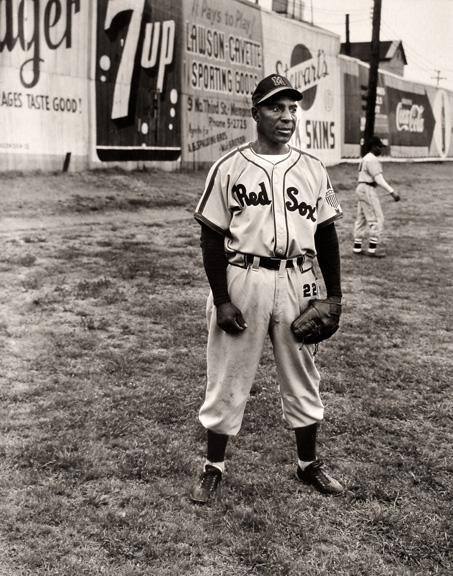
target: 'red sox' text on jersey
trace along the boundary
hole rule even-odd
[[[331,185],[326,169],[320,160],[292,146],[288,155],[275,164],[254,153],[249,143],[226,154],[213,165],[207,177],[205,189],[196,209],[195,218],[225,235],[225,248],[228,253],[243,253],[290,259],[305,254],[315,254],[314,235],[317,227],[329,224],[342,216],[342,210]]]

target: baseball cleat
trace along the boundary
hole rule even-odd
[[[344,489],[340,483],[328,473],[323,462],[318,460],[316,460],[303,470],[298,465],[296,472],[296,479],[299,481],[312,486],[317,490],[323,494],[334,495],[338,495],[342,493]]]
[[[190,497],[193,502],[200,503],[207,503],[216,497],[220,495],[220,486],[222,478],[222,472],[217,468],[210,465],[206,465],[204,470],[197,481],[193,486],[190,493]]]

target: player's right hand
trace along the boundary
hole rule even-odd
[[[397,193],[399,192],[393,191],[391,194],[395,202],[399,201],[400,199],[400,195]]]
[[[217,325],[224,331],[230,334],[236,334],[241,332],[248,327],[240,310],[232,302],[220,304],[217,308]]]

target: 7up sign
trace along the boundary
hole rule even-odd
[[[176,160],[180,154],[180,113],[179,64],[177,34],[180,16],[179,0],[167,0],[164,4],[158,0],[98,0],[97,15],[96,75],[96,149],[99,159],[105,161],[149,160]]]

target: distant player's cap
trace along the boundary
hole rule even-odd
[[[263,103],[274,96],[281,93],[285,92],[296,101],[303,99],[302,93],[295,89],[287,78],[278,74],[271,74],[260,81],[252,95],[252,99],[253,107]]]
[[[374,136],[370,138],[369,143],[369,148],[371,149],[373,147],[385,148],[385,145],[379,137],[375,136]]]

